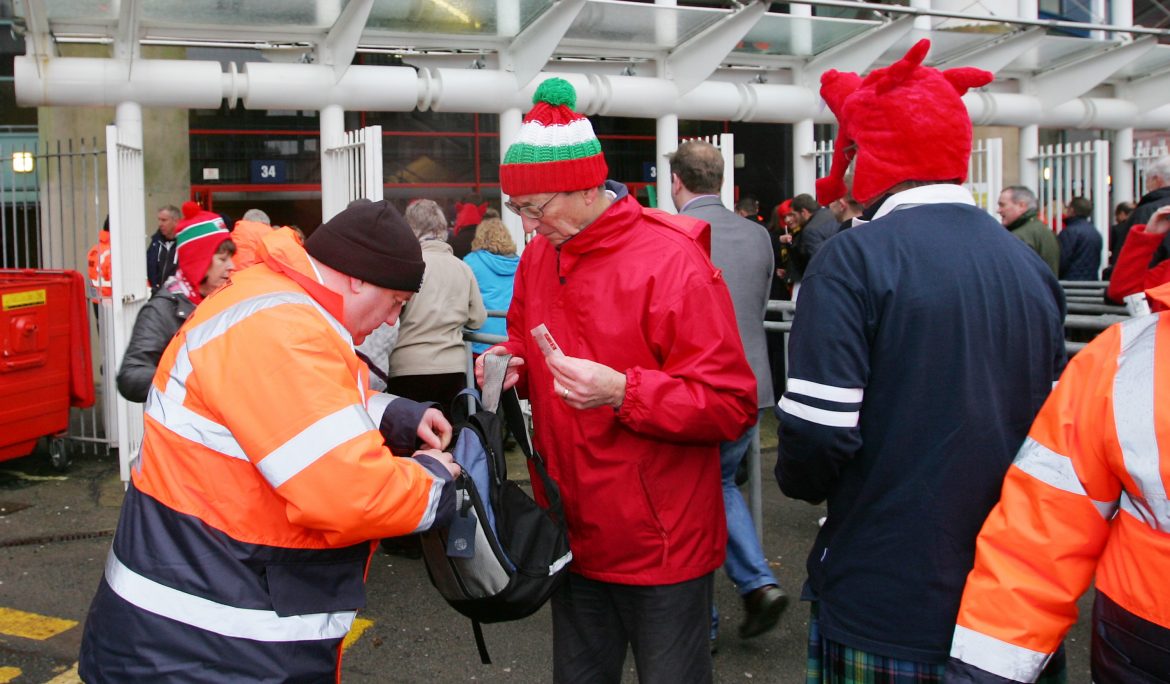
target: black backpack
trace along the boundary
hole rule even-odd
[[[450,527],[430,530],[421,534],[423,556],[431,582],[454,609],[470,618],[482,663],[490,663],[480,624],[522,619],[538,610],[561,584],[571,558],[559,489],[548,475],[543,459],[531,448],[515,390],[503,394],[503,406],[506,423],[542,483],[549,508],[542,508],[519,485],[508,479],[503,444],[501,417],[494,411],[492,395],[499,398],[508,355],[489,355],[485,360],[485,396],[487,408],[481,406],[456,427],[452,454],[463,470],[456,482],[456,514]],[[464,395],[455,402],[467,401]]]

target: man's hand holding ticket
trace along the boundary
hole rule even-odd
[[[540,324],[530,331],[543,354],[554,379],[554,392],[565,402],[576,409],[586,409],[604,405],[620,408],[625,393],[625,375],[609,367],[587,359],[567,357],[544,324]]]
[[[563,352],[547,328],[545,324],[541,323],[530,331],[546,359],[551,355],[564,356]]]

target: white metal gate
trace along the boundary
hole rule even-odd
[[[37,268],[75,270],[86,276],[86,252],[98,239],[98,232],[106,214],[106,195],[102,188],[105,152],[97,139],[79,140],[38,141],[35,133],[13,133],[0,137],[0,268]],[[72,408],[68,435],[71,448],[102,454],[108,453],[108,424],[104,419],[104,404],[100,399],[95,406],[85,409]],[[94,359],[95,386],[102,386],[103,359],[97,317],[90,315],[91,347],[97,349]]]
[[[963,184],[973,195],[977,205],[995,216],[998,199],[1003,187],[1003,155],[1001,138],[989,138],[974,141],[969,163],[967,182]],[[816,141],[816,146],[813,153],[816,167],[816,178],[822,178],[830,174],[835,141],[827,140]]]
[[[363,197],[374,201],[383,199],[383,177],[382,132],[381,126],[371,126],[357,130],[346,132],[342,143],[322,150],[322,220],[327,221],[345,208],[352,201]]]
[[[1109,166],[1109,143],[1105,139],[1041,146],[1038,161],[1040,176],[1038,197],[1040,205],[1040,216],[1051,226],[1058,226],[1066,202],[1079,195],[1093,202],[1093,223],[1102,236],[1102,265],[1108,262],[1109,229],[1110,223]]]
[[[974,140],[969,164],[967,180],[964,185],[972,194],[976,204],[997,218],[998,199],[1003,187],[1003,152],[1002,137]]]
[[[106,337],[106,378],[111,379],[115,377],[132,332],[138,313],[149,298],[142,238],[145,233],[145,194],[142,144],[112,125],[106,127],[107,157],[107,174],[111,243],[111,268],[112,296],[109,302],[109,333]],[[143,434],[143,405],[126,400],[118,394],[113,381],[106,381],[105,394],[114,408],[121,477],[126,482],[129,478],[129,463],[138,456]]]
[[[1156,141],[1139,141],[1135,143],[1131,162],[1133,166],[1134,192],[1133,197],[1138,200],[1147,192],[1145,178],[1146,169],[1156,160],[1170,154],[1170,150],[1167,146],[1167,141],[1163,139]]]
[[[831,171],[832,157],[834,146],[834,140],[820,140],[815,142],[815,148],[813,153],[815,166],[815,175],[817,179],[827,177]]]

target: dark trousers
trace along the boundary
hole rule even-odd
[[[599,582],[570,573],[568,579],[552,598],[554,682],[558,684],[615,684],[621,681],[627,646],[633,651],[640,684],[701,684],[713,682],[712,663],[708,641],[713,590],[713,573],[674,585],[636,586]]]
[[[1093,630],[1091,646],[1091,669],[1093,681],[1097,684],[1158,684],[1170,682],[1170,630],[1142,618],[1123,608],[1098,590],[1093,609]]]
[[[393,376],[389,380],[386,391],[391,394],[420,402],[436,402],[445,414],[450,414],[453,400],[458,393],[467,386],[467,379],[463,372],[438,374]]]

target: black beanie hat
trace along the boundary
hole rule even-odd
[[[419,292],[425,267],[418,239],[395,207],[385,200],[376,201],[355,202],[315,230],[306,240],[305,248],[309,255],[337,271],[387,289]]]

